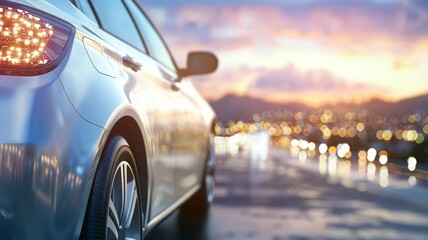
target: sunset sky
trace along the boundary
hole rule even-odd
[[[396,100],[422,94],[428,93],[428,1],[368,0],[180,0],[141,0],[168,43],[180,66],[184,66],[186,52],[193,50],[209,50],[215,52],[221,62],[216,74],[195,78],[194,83],[205,98],[216,99],[228,93],[253,96],[276,102],[296,101],[317,105],[325,103],[350,102],[361,102],[373,97],[379,97],[389,100]]]

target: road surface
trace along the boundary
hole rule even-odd
[[[220,157],[217,166],[215,201],[208,216],[204,219],[184,219],[177,211],[150,233],[148,240],[176,239],[197,240],[245,240],[249,239],[266,240],[305,239],[428,239],[428,190],[422,181],[410,176],[398,176],[378,167],[374,170],[368,166],[364,169],[358,168],[356,163],[336,161],[334,167],[331,162],[317,159],[296,159],[287,152],[271,148],[267,158],[251,158],[248,154],[231,157]]]

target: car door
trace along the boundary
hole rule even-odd
[[[144,42],[133,18],[129,14],[133,8],[129,1],[107,0],[91,0],[90,3],[101,26],[106,32],[102,38],[115,47],[122,54],[119,60],[119,71],[123,81],[117,84],[123,84],[123,89],[130,102],[136,109],[146,124],[146,141],[148,159],[152,177],[151,194],[151,207],[150,218],[154,217],[172,205],[175,201],[175,168],[176,160],[174,156],[173,137],[176,128],[175,113],[173,100],[177,93],[171,87],[171,78],[177,78],[174,70],[162,65],[150,55],[148,49],[149,43]]]
[[[164,78],[169,79],[171,83],[171,88],[175,93],[173,96],[173,106],[175,110],[176,126],[174,130],[172,141],[173,150],[176,157],[176,171],[175,175],[176,199],[178,200],[195,187],[201,182],[202,172],[204,164],[208,136],[207,135],[203,117],[194,97],[192,93],[196,93],[196,91],[191,92],[191,84],[187,81],[182,81],[178,78],[175,64],[166,45],[161,37],[150,21],[146,16],[139,5],[133,0],[124,0],[140,31],[145,41],[149,54],[159,62],[159,68]]]
[[[177,124],[178,126],[177,131],[178,141],[175,146],[176,160],[176,195],[178,199],[182,197],[191,190],[196,187],[202,182],[203,172],[207,158],[209,133],[198,102],[198,94],[189,80],[183,79],[175,85],[178,90],[179,98],[175,101]]]

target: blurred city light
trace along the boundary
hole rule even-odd
[[[327,152],[328,148],[328,146],[324,143],[323,143],[319,145],[319,151],[321,154],[325,154]]]
[[[367,160],[371,162],[373,162],[375,160],[377,153],[377,152],[374,148],[370,148],[367,152]]]
[[[386,151],[383,150],[379,152],[379,162],[383,165],[385,165],[388,161],[388,155]]]
[[[407,161],[408,165],[408,169],[411,171],[415,171],[417,163],[417,162],[416,158],[413,157],[409,157]]]
[[[416,171],[415,180],[421,176],[417,171],[418,166],[416,158],[428,160],[428,156],[422,157],[426,148],[424,147],[425,135],[428,131],[428,112],[420,112],[420,113],[388,118],[374,114],[367,110],[346,111],[334,109],[323,109],[325,110],[299,111],[295,112],[286,110],[267,111],[253,116],[254,122],[247,123],[243,121],[235,122],[231,121],[226,124],[216,124],[215,131],[217,135],[215,141],[217,154],[236,156],[243,155],[248,156],[254,166],[266,167],[268,156],[269,146],[287,150],[292,158],[297,160],[301,164],[308,164],[313,159],[317,159],[319,173],[338,180],[344,185],[348,186],[352,167],[356,168],[358,176],[383,187],[388,187],[390,183],[390,167],[395,166],[392,170],[396,173],[403,174],[402,168],[412,173]],[[414,181],[411,177],[409,184]]]

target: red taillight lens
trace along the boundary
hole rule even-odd
[[[35,75],[45,73],[56,67],[62,59],[65,54],[68,45],[70,41],[70,37],[74,30],[70,25],[34,10],[19,6],[4,6],[0,5],[0,74],[7,75]]]

